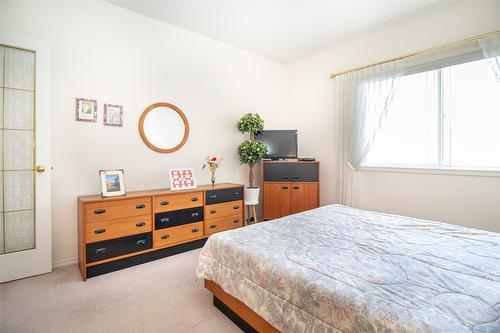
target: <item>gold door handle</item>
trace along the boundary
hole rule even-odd
[[[42,173],[45,172],[46,169],[44,165],[38,165],[37,167],[36,165],[36,170],[38,173]]]

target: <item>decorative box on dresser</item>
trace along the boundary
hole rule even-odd
[[[243,200],[243,185],[237,184],[203,185],[195,189],[178,191],[164,190],[129,191],[125,196],[104,198],[99,195],[78,196],[78,241],[79,267],[84,280],[99,275],[193,249],[202,247],[208,237],[214,233],[243,226],[244,217]]]
[[[263,161],[261,173],[262,178],[263,204],[263,220],[273,219],[319,207],[319,161],[278,160],[280,161]]]

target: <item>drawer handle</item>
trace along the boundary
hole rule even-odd
[[[94,210],[94,214],[98,215],[99,214],[103,214],[107,211],[104,209],[100,209],[98,210]]]
[[[161,234],[161,239],[164,240],[168,239],[169,237],[169,235],[167,234],[163,234],[162,236]]]
[[[284,189],[288,189],[290,187],[286,186],[283,186],[280,188]]]
[[[190,215],[193,217],[198,217],[199,215],[199,213],[197,212],[193,213]]]
[[[161,207],[162,206],[165,206],[169,204],[169,202],[167,201],[164,201],[160,202]]]
[[[160,221],[163,223],[169,222],[170,220],[170,218],[168,217],[166,218],[162,218]]]
[[[282,176],[282,179],[288,179],[290,177],[286,176]]]
[[[96,234],[101,234],[105,232],[107,230],[103,228],[99,228],[101,229],[97,229],[93,232]]]
[[[218,211],[214,209],[210,211],[210,214],[214,214]]]
[[[192,200],[190,201],[195,202],[199,200],[199,198],[198,197],[194,197],[190,199]]]
[[[233,196],[239,196],[239,192],[235,192],[234,191]]]
[[[136,241],[136,245],[142,245],[146,244],[146,239],[144,239]]]
[[[300,187],[296,186],[294,186],[293,189],[298,190],[296,189],[300,189]]]
[[[144,222],[138,222],[137,224],[136,222],[136,227],[143,227],[147,224]]]
[[[241,207],[238,205],[234,206],[233,205],[233,209],[238,209]]]
[[[195,233],[199,231],[199,228],[194,228],[193,230],[192,228],[192,233]]]
[[[209,226],[211,227],[209,228],[213,229],[217,227],[217,225],[215,224],[213,224]]]
[[[99,249],[95,249],[95,254],[99,254],[104,253],[106,252],[106,248],[97,248]]]
[[[210,195],[209,198],[212,199],[216,199],[217,196],[214,194],[212,195]]]
[[[239,223],[239,219],[235,219],[237,220],[233,220],[234,225],[235,224]]]
[[[140,205],[136,205],[136,209],[141,209],[145,208],[145,205],[143,204],[138,204]]]
[[[292,178],[295,180],[299,179],[299,176],[293,176]]]

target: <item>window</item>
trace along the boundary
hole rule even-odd
[[[387,116],[380,129],[375,141],[363,163],[363,166],[421,168],[438,169],[500,170],[500,86],[488,59],[480,60],[403,76],[396,91]]]

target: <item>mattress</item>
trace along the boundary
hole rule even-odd
[[[500,234],[429,221],[365,211],[338,205],[331,205],[279,219],[213,235],[209,238],[200,255],[196,276],[216,282],[228,293],[241,301],[280,331],[285,332],[453,332],[500,333]]]

